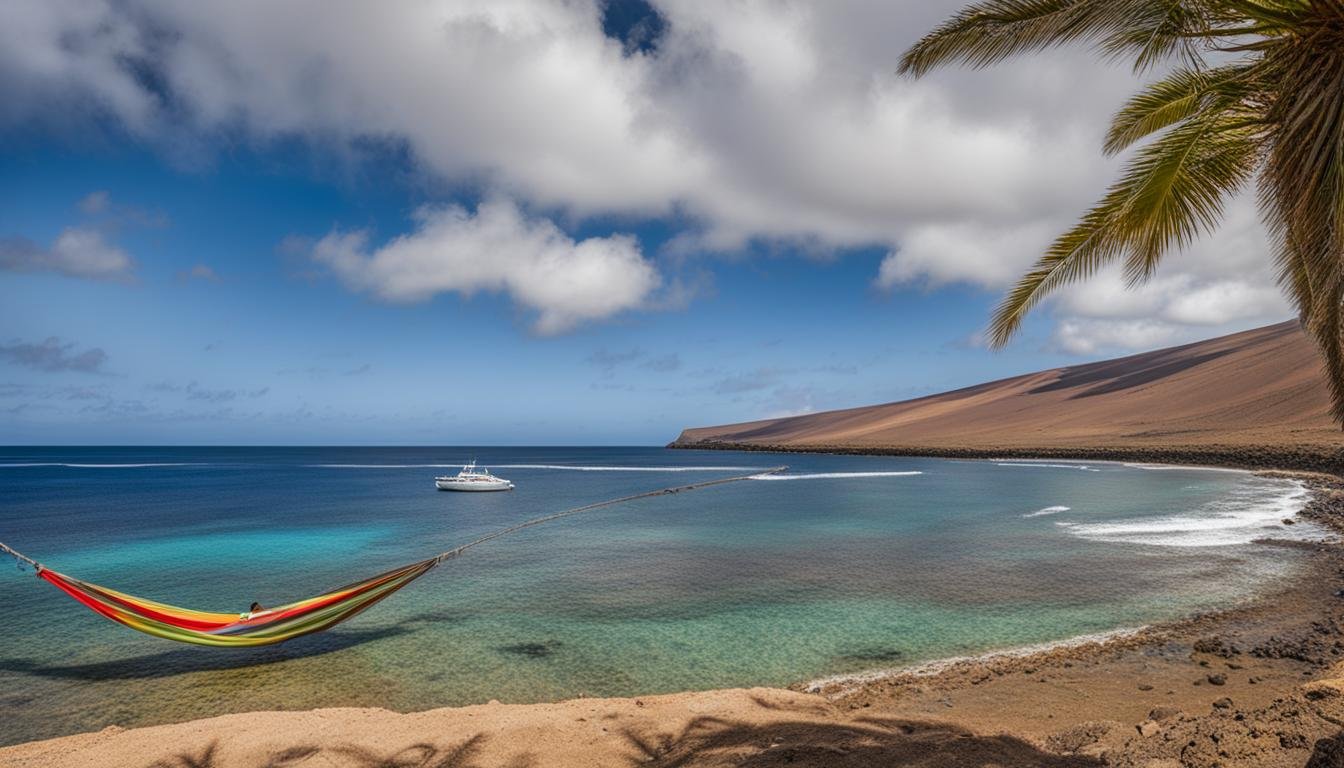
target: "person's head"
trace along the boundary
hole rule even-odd
[[[262,606],[257,602],[253,602],[250,607],[249,612],[257,612],[262,610]]]

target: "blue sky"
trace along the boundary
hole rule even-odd
[[[1103,281],[1042,308],[1009,350],[990,353],[976,339],[1004,286],[1101,187],[1112,168],[1089,143],[1105,115],[1075,100],[1077,57],[914,85],[884,78],[896,51],[864,44],[863,20],[806,5],[793,22],[747,4],[722,18],[697,5],[487,4],[458,19],[450,2],[442,40],[395,46],[411,26],[367,31],[388,78],[354,82],[324,55],[340,42],[315,40],[308,60],[242,22],[266,6],[212,11],[149,2],[132,13],[128,5],[18,4],[26,31],[0,60],[0,442],[16,444],[659,444],[683,428],[902,399],[1028,371],[1213,335],[1288,317],[1280,298],[1239,265],[1253,263],[1264,237],[1238,207],[1228,232],[1135,296]],[[1015,87],[1033,94],[1002,114],[983,105],[987,94]],[[911,40],[941,7],[885,24]],[[1100,69],[1106,98],[1134,86],[1126,74]],[[854,42],[837,61],[823,37],[799,39],[803,32]],[[236,62],[270,58],[265,81]],[[915,107],[936,111],[925,121],[899,117]],[[440,55],[443,75],[415,80]],[[833,123],[804,125],[813,112],[831,113]],[[989,157],[968,177],[961,160]],[[199,62],[220,50],[229,66]],[[163,43],[148,28],[180,31]],[[1041,70],[1060,81],[1041,89]]]

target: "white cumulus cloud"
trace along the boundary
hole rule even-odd
[[[513,202],[495,199],[482,203],[474,213],[457,206],[421,208],[415,215],[415,230],[372,249],[368,231],[332,232],[317,242],[312,251],[313,259],[331,269],[347,286],[395,302],[417,302],[448,291],[467,296],[479,291],[505,292],[517,303],[537,313],[534,328],[540,334],[562,333],[585,321],[598,320],[647,305],[661,281],[654,264],[643,257],[637,239],[624,234],[575,241],[547,219],[527,219]]]
[[[23,272],[47,271],[56,272],[67,276],[94,279],[114,279],[127,277],[135,264],[130,256],[120,248],[110,243],[96,230],[78,227],[70,227],[61,231],[49,247],[42,247],[23,238],[0,239],[0,270]]]
[[[261,144],[300,137],[334,148],[392,140],[427,174],[581,220],[591,217],[665,218],[677,224],[677,250],[733,251],[759,240],[825,252],[872,246],[889,252],[874,280],[878,286],[961,283],[1002,291],[1104,190],[1118,166],[1099,151],[1108,117],[1139,84],[1129,68],[1080,49],[1052,50],[979,71],[945,70],[917,82],[894,75],[900,52],[966,0],[836,0],[653,1],[665,30],[650,46],[632,49],[604,34],[602,0],[459,0],[450,3],[235,0],[229,3],[185,3],[168,0],[13,0],[0,30],[0,124],[82,125],[110,116],[126,131],[175,155],[227,138]],[[572,245],[571,264],[551,282],[526,279],[481,253],[454,263],[451,279],[418,267],[420,248],[440,228],[472,231],[477,216],[439,212],[422,217],[412,233],[370,253],[366,235],[336,233],[324,240],[333,267],[350,285],[401,301],[438,291],[502,290],[538,312],[538,330],[554,330],[642,305],[657,277],[632,244],[615,235]],[[1116,332],[1061,346],[1074,349],[1142,343],[1152,335],[1119,332],[1143,323],[1163,324],[1175,338],[1281,319],[1253,206],[1238,202],[1225,231],[1172,260],[1145,294],[1125,296],[1112,279],[1044,306],[1069,339],[1116,322]]]

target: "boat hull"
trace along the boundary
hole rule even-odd
[[[488,492],[513,490],[514,484],[508,481],[494,482],[460,482],[450,479],[435,481],[436,488],[441,491],[474,492]]]

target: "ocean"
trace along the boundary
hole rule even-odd
[[[523,702],[798,682],[1136,627],[1246,600],[1291,578],[1302,565],[1302,553],[1277,542],[1324,537],[1309,521],[1285,526],[1308,499],[1300,483],[1233,471],[1069,461],[958,460],[664,450],[660,448],[0,448],[0,540],[60,571],[122,591],[186,607],[242,612],[254,601],[276,606],[454,547],[486,532],[563,508],[652,489],[790,465],[786,474],[654,498],[580,514],[481,545],[338,628],[277,646],[247,650],[192,647],[144,636],[105,620],[9,563],[0,578],[0,744],[116,726],[135,726],[253,710],[363,705],[410,710],[490,701]],[[518,486],[511,493],[437,493],[432,480],[474,458]]]

